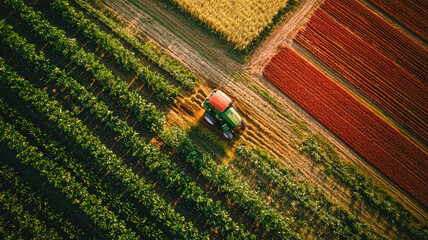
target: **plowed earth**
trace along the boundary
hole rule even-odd
[[[336,148],[343,159],[356,165],[405,206],[421,221],[428,222],[428,209],[401,189],[359,155],[302,108],[261,75],[263,68],[273,55],[284,45],[296,47],[292,40],[300,27],[304,25],[313,12],[320,5],[321,0],[304,0],[300,5],[283,23],[278,25],[267,39],[249,55],[246,65],[238,63],[227,56],[221,42],[216,37],[211,37],[178,14],[161,5],[155,0],[140,0],[139,3],[149,10],[150,14],[138,8],[127,0],[102,0],[106,5],[133,24],[133,29],[154,40],[195,73],[203,81],[194,94],[188,93],[178,99],[168,110],[168,123],[188,126],[195,123],[209,126],[202,118],[203,110],[200,106],[203,100],[214,87],[218,87],[237,100],[236,106],[247,122],[248,127],[244,132],[235,136],[228,146],[230,150],[240,141],[245,141],[254,146],[258,146],[267,150],[289,167],[300,171],[299,177],[315,185],[334,201],[350,211],[372,226],[374,230],[393,239],[398,239],[397,230],[385,220],[362,202],[353,200],[350,191],[329,177],[311,160],[297,149],[303,138],[295,130],[293,120],[282,116],[264,100],[252,91],[245,80],[237,81],[234,76],[245,74],[253,85],[265,90],[279,101],[286,112],[294,117],[307,123],[309,130],[303,131],[303,135],[318,133],[328,139]],[[333,78],[337,77],[332,71],[319,64],[325,74]],[[212,128],[214,132],[221,134],[220,129]],[[229,158],[225,156],[217,156],[225,161]],[[316,63],[316,59],[312,57],[311,61]]]

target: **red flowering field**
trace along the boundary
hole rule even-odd
[[[407,28],[422,38],[426,41],[428,41],[428,1],[412,0],[403,1],[401,0],[367,0],[371,3],[380,9],[392,18],[399,22]]]
[[[369,20],[359,17],[352,18],[353,12],[359,9],[344,3],[341,7],[333,8],[333,1],[328,1],[321,8],[317,9],[306,26],[300,30],[295,40],[323,62],[377,103],[405,126],[424,143],[428,143],[428,88],[426,84],[394,61],[384,55],[384,52],[393,51],[385,47],[372,47],[380,45],[400,45],[406,46],[406,41],[400,41],[399,38],[391,40],[385,39],[388,35],[399,35],[397,30],[389,28],[387,23],[381,19],[377,19],[380,23],[367,24]],[[334,19],[329,13],[342,10],[343,14],[335,13],[338,17],[346,16],[343,21],[353,20],[360,22],[348,23],[349,29]],[[413,50],[407,48],[407,51],[397,50],[395,54],[409,55],[414,54]],[[354,28],[356,32],[361,32],[362,38],[350,30]],[[378,43],[370,42],[379,39]],[[391,41],[397,41],[396,43],[390,44]],[[401,58],[405,61],[406,57]],[[345,1],[349,3],[354,1]]]
[[[269,61],[263,72],[264,76],[300,105],[365,158],[400,186],[408,191],[424,204],[428,206],[428,188],[426,179],[428,179],[428,155],[414,144],[339,86],[289,48],[284,48]]]
[[[354,0],[327,0],[320,7],[341,24],[357,35],[368,44],[385,56],[402,67],[421,81],[426,81],[428,78],[428,50],[401,32],[396,30],[395,28],[359,2]]]

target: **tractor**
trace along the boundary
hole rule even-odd
[[[233,137],[233,132],[240,129],[244,130],[246,128],[246,124],[245,120],[241,118],[236,109],[232,101],[225,93],[220,90],[214,89],[203,102],[201,105],[205,109],[204,116],[205,120],[211,125],[214,126],[218,123],[222,128],[224,137],[230,141]]]

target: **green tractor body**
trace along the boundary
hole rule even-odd
[[[209,124],[215,125],[219,123],[223,130],[223,135],[228,139],[233,139],[233,132],[237,130],[246,128],[246,124],[245,120],[241,118],[231,100],[226,94],[219,90],[215,89],[207,97],[202,104],[205,110],[204,117]]]

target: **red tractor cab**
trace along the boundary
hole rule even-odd
[[[233,132],[240,129],[244,130],[246,128],[246,124],[245,120],[241,118],[236,109],[232,101],[225,93],[220,90],[215,89],[207,97],[202,104],[205,110],[204,117],[207,122],[211,125],[215,126],[218,122],[223,130],[223,134],[225,138],[229,140],[233,138]]]

